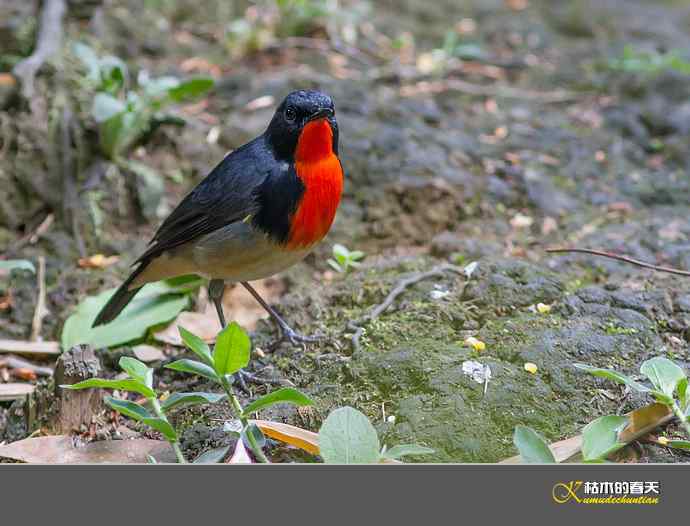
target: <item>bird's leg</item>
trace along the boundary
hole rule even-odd
[[[270,315],[274,319],[278,325],[281,333],[281,339],[287,339],[294,345],[301,343],[307,343],[320,341],[322,338],[318,336],[309,336],[303,335],[293,330],[281,316],[267,303],[263,299],[253,287],[247,282],[240,282],[250,293],[256,300]]]
[[[225,289],[225,282],[221,279],[211,279],[208,288],[208,295],[214,304],[222,330],[226,327],[226,322],[223,310],[222,300]],[[256,380],[255,376],[241,370],[234,375],[234,380],[239,386],[241,390],[247,394],[251,394],[247,385],[247,380]]]

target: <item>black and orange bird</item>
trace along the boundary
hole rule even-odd
[[[225,323],[221,302],[226,283],[241,283],[278,323],[283,338],[295,343],[315,340],[293,330],[248,282],[274,275],[301,261],[328,232],[334,220],[343,189],[343,171],[338,155],[339,132],[332,98],[318,91],[301,90],[290,93],[279,106],[264,133],[226,156],[182,201],[162,224],[154,236],[149,247],[134,263],[135,268],[96,317],[93,327],[109,323],[118,315],[146,283],[183,275],[196,274],[209,279],[209,296],[214,303],[222,327]]]

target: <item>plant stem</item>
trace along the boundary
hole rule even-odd
[[[173,441],[169,441],[175,453],[178,463],[185,464],[187,462],[183,454],[178,440]],[[167,422],[167,418],[165,414],[162,410],[159,402],[156,397],[150,399],[153,409],[157,416]]]
[[[242,424],[243,430],[247,430],[249,423],[248,419],[243,414],[243,409],[230,384],[224,377],[221,381],[223,387],[229,399],[238,418]],[[254,436],[250,433],[245,432],[244,435],[246,436],[252,451],[260,463],[269,463],[268,459],[256,441]]]
[[[673,410],[676,416],[684,428],[689,439],[690,437],[690,423],[688,419],[676,401],[674,400],[673,406]]]

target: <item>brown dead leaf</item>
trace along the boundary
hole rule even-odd
[[[180,68],[183,72],[188,73],[194,72],[207,74],[214,78],[219,78],[222,73],[221,69],[218,65],[210,63],[209,61],[201,57],[192,57],[185,60],[180,64]]]
[[[15,77],[11,74],[7,73],[0,73],[0,85],[3,86],[7,86],[12,87],[17,85],[17,81]]]
[[[11,369],[11,375],[21,380],[34,381],[38,378],[36,374],[32,369],[21,367],[23,368],[17,368]]]
[[[10,290],[6,295],[2,296],[0,296],[0,311],[8,310],[8,309],[12,307],[12,303],[13,299]]]
[[[318,434],[295,426],[283,423],[263,420],[252,420],[261,430],[267,436],[296,447],[315,455],[319,455]]]
[[[672,417],[672,411],[666,405],[658,403],[654,403],[635,410],[628,414],[629,420],[629,425],[619,434],[619,440],[627,443],[643,435],[648,433],[657,427],[669,421]]]
[[[147,363],[163,360],[166,357],[162,350],[156,347],[149,345],[142,344],[142,345],[133,346],[132,351],[135,357],[142,362]]]
[[[114,255],[110,256],[106,256],[102,254],[96,254],[86,258],[81,258],[78,260],[78,264],[81,268],[94,269],[102,269],[107,267],[115,263],[119,260],[119,257]]]
[[[121,464],[146,463],[149,455],[161,462],[175,462],[175,456],[171,447],[167,442],[148,439],[102,441],[79,444],[73,437],[62,435],[29,438],[8,444],[0,447],[0,457],[7,458],[27,463],[58,464],[95,464],[112,463]]]
[[[211,301],[202,301],[201,312],[182,312],[175,321],[162,330],[155,333],[154,337],[159,341],[177,346],[182,346],[178,327],[181,326],[195,334],[208,343],[214,342],[217,334],[221,329],[215,308]],[[267,313],[242,285],[227,288],[223,300],[225,319],[235,321],[248,331],[254,330],[259,320],[269,317]],[[278,302],[285,288],[284,283],[274,278],[252,282],[252,285],[265,301],[270,304]]]
[[[35,386],[31,384],[21,383],[5,383],[0,385],[0,401],[7,401],[26,398],[25,397],[34,391]]]

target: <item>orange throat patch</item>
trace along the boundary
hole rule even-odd
[[[305,187],[302,198],[292,218],[287,248],[291,250],[306,249],[323,239],[328,232],[334,220],[343,189],[343,174],[340,162],[332,149],[333,135],[330,125],[326,119],[320,119],[308,123],[303,129],[299,139],[295,155],[295,170]]]

